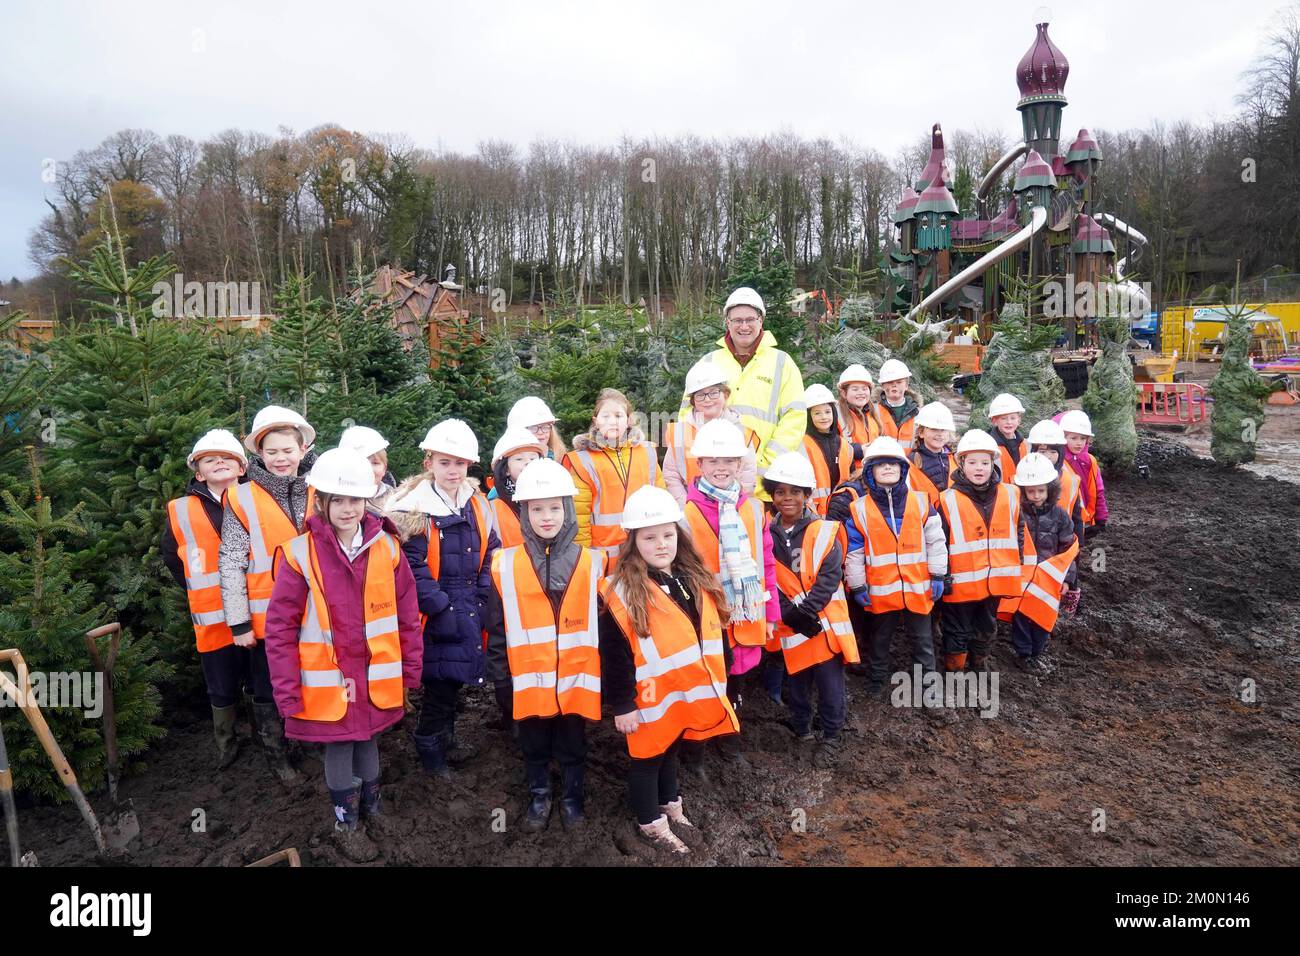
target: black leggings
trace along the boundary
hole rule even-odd
[[[456,702],[461,686],[459,682],[441,679],[423,680],[424,694],[415,734],[422,736],[429,736],[451,730],[454,726],[456,710]]]
[[[215,708],[227,707],[238,703],[245,688],[250,690],[255,703],[271,703],[273,698],[264,642],[259,640],[251,649],[231,644],[216,650],[200,653],[199,658],[211,706]]]
[[[628,778],[630,801],[639,824],[647,825],[656,821],[661,814],[658,807],[679,798],[678,772],[678,752],[681,741],[680,737],[662,754],[645,759],[632,758]]]

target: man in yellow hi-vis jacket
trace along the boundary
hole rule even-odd
[[[724,307],[725,334],[718,342],[719,348],[706,357],[725,373],[731,392],[727,406],[739,413],[745,425],[761,440],[757,451],[758,497],[767,499],[761,480],[769,464],[781,453],[801,450],[806,424],[802,374],[795,361],[777,346],[776,338],[763,328],[765,306],[761,296],[753,288],[741,287],[731,293]]]

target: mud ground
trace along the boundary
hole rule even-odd
[[[1041,679],[1017,669],[1005,632],[995,648],[1001,707],[992,720],[966,710],[948,721],[867,699],[862,677],[849,676],[850,719],[841,756],[830,770],[813,767],[811,745],[798,744],[784,723],[784,710],[756,690],[745,697],[742,765],[707,759],[704,778],[683,776],[685,807],[707,839],[685,865],[1170,864],[1296,865],[1300,860],[1300,722],[1293,691],[1300,634],[1300,486],[1220,467],[1190,454],[1180,440],[1147,436],[1140,455],[1149,475],[1107,476],[1113,520],[1084,553],[1081,615],[1060,625],[1051,646],[1058,668]],[[387,809],[384,825],[370,831],[381,853],[375,865],[632,865],[663,862],[636,840],[624,791],[625,750],[608,719],[590,734],[587,826],[567,835],[554,817],[546,834],[527,836],[516,826],[524,803],[520,759],[501,731],[488,729],[496,704],[482,691],[467,696],[458,731],[482,753],[449,784],[435,785],[421,774],[407,726],[387,733],[380,744]],[[248,744],[234,768],[217,775],[203,700],[193,712],[173,712],[174,730],[152,753],[146,770],[123,783],[144,825],[135,865],[240,866],[285,847],[297,847],[310,867],[347,864],[332,846],[330,809],[318,760],[303,758],[307,783],[286,791],[270,778],[258,748]],[[94,864],[90,838],[71,807],[24,807],[20,812],[23,843],[45,866]],[[1246,681],[1253,682],[1254,704],[1241,701]],[[195,833],[196,810],[206,816],[206,829]],[[908,667],[898,639],[895,665]]]

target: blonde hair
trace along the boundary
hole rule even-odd
[[[649,568],[636,545],[637,530],[630,532],[620,548],[611,584],[621,592],[636,634],[647,634],[649,630],[648,606],[660,589],[649,580]],[[672,564],[699,606],[703,594],[708,594],[713,600],[723,621],[729,620],[730,612],[725,595],[715,575],[705,566],[688,533],[678,525],[677,553]]]
[[[848,384],[868,384],[866,383],[844,383],[837,386],[838,398],[836,404],[840,413],[840,422],[846,433],[852,433],[852,426],[854,419],[860,417],[869,430],[868,416],[874,416],[873,407],[875,403],[874,395],[869,386],[868,398],[861,410],[853,408],[847,400],[846,395]]]

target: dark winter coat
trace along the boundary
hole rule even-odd
[[[913,452],[920,455],[919,468],[934,485],[937,490],[943,492],[949,485],[950,452],[946,447],[938,452],[931,452],[923,442],[919,442]]]
[[[458,511],[441,514],[424,511],[395,511],[391,500],[388,513],[398,530],[418,591],[420,612],[426,615],[423,680],[439,679],[477,685],[483,681],[485,662],[482,634],[486,626],[484,612],[491,598],[491,557],[501,544],[495,531],[489,527],[487,552],[480,567],[481,534],[472,502],[467,500]],[[430,546],[428,534],[430,521],[437,536],[436,545],[439,552],[439,576],[433,578],[427,558]],[[407,482],[392,495],[394,499],[413,483]],[[477,481],[466,479],[476,489]]]
[[[1047,497],[1042,506],[1033,506],[1022,493],[1021,507],[1026,530],[1034,544],[1039,562],[1043,562],[1067,550],[1076,538],[1074,521],[1057,503],[1060,493],[1060,482],[1059,478],[1048,484]],[[1077,577],[1077,560],[1072,562],[1066,574],[1065,583],[1073,589]]]
[[[402,720],[403,708],[380,709],[371,702],[368,684],[369,653],[365,633],[364,592],[367,565],[378,553],[373,544],[350,562],[325,518],[314,515],[306,518],[305,529],[313,533],[329,614],[334,653],[345,680],[354,682],[355,696],[341,720],[329,722],[293,718],[302,708],[298,637],[308,598],[306,579],[278,559],[275,583],[267,614],[265,646],[275,702],[285,721],[285,735],[294,739],[317,742],[364,741]],[[421,664],[421,647],[415,582],[405,559],[396,566],[396,595],[404,688],[419,686]],[[370,512],[361,520],[364,541],[374,540],[381,528],[396,535],[395,526]]]
[[[834,542],[828,556],[819,569],[813,586],[797,607],[801,610],[813,615],[820,613],[829,603],[843,577],[844,554],[838,542]],[[777,516],[772,521],[773,554],[776,561],[793,571],[805,557],[801,552],[807,526],[818,517],[810,512],[806,512],[788,531]],[[783,622],[798,629],[789,617],[796,607],[783,593],[778,592]]]

